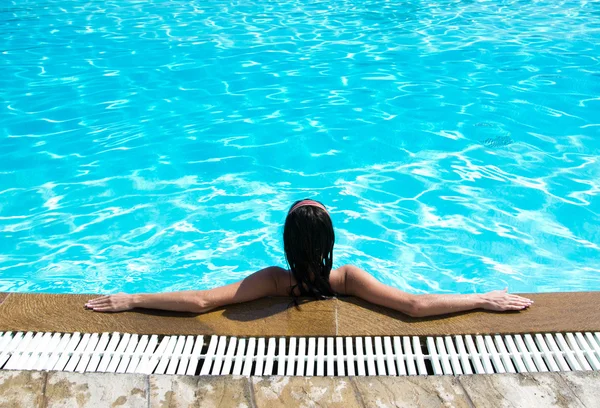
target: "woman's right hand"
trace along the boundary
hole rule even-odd
[[[121,293],[117,294],[104,296],[90,300],[85,304],[86,308],[90,309],[96,312],[115,312],[126,311],[131,309],[135,307],[134,304],[135,295]]]
[[[498,311],[509,311],[522,310],[527,308],[533,304],[532,300],[517,295],[509,294],[506,287],[504,290],[494,291],[481,295],[484,302],[483,307],[485,310]]]

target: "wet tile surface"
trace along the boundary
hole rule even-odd
[[[270,377],[262,378],[258,377],[252,379],[256,406],[260,408],[295,407],[357,408],[362,406],[349,379],[341,377],[336,378],[328,377]]]
[[[109,332],[116,331],[143,334],[210,334],[248,336],[256,336],[268,334],[289,335],[335,335],[335,301],[310,302],[302,305],[298,311],[290,305],[290,300],[286,298],[278,298],[262,299],[251,303],[234,305],[227,308],[200,315],[181,313],[143,310],[121,313],[103,314],[84,309],[85,302],[94,296],[79,295],[21,294],[11,294],[0,308],[0,331],[12,331]],[[42,315],[38,310],[45,310]]]
[[[133,408],[147,408],[146,376],[142,375],[128,375],[101,373],[87,373],[83,374],[77,373],[53,372],[48,374],[44,397],[48,408],[68,408],[72,407],[85,408],[114,407]]]
[[[201,315],[143,310],[113,314],[104,314],[86,310],[83,306],[87,300],[94,297],[89,295],[10,294],[0,306],[0,331],[119,332],[150,334],[265,336],[332,336],[337,334],[343,336],[370,335],[434,335],[496,333],[532,333],[600,330],[600,292],[584,293],[563,293],[530,295],[537,303],[529,310],[518,313],[497,313],[475,312],[437,318],[414,319],[394,311],[351,298],[309,302],[301,305],[299,309],[291,306],[289,298],[270,298],[231,306]],[[564,304],[570,304],[566,310]]]
[[[334,300],[306,302],[301,304],[298,308],[294,307],[289,298],[269,298],[227,308],[217,314],[210,316],[212,326],[222,331],[222,323],[227,320],[230,325],[228,329],[228,334],[239,335],[263,336],[267,335],[306,336],[318,336],[336,335],[336,321],[335,308],[336,304]]]
[[[470,408],[468,399],[457,379],[451,376],[435,377],[429,377],[357,377],[351,378],[355,383],[364,403],[367,408],[420,407],[418,408],[441,407]]]
[[[0,408],[31,408],[43,406],[43,391],[46,378],[46,373],[40,372],[14,371],[0,371]]]
[[[542,407],[557,407],[564,408],[569,407],[580,408],[585,407],[574,394],[572,390],[562,379],[558,373],[538,373],[534,375],[527,374],[477,375],[459,377],[460,382],[476,407],[488,407],[492,408],[499,407],[523,408]]]
[[[559,293],[526,295],[536,302],[533,307],[522,312],[498,313],[478,311],[438,317],[416,319],[386,308],[375,306],[356,298],[343,298],[338,301],[338,335],[344,336],[361,335],[421,335],[464,334],[495,333],[508,334],[517,332],[522,333],[566,332],[571,331],[600,331],[600,292],[579,293]],[[564,304],[569,304],[569,308],[565,309]]]
[[[186,408],[190,407],[223,408],[247,408],[252,407],[252,398],[249,381],[246,377],[198,377],[176,376],[150,376],[149,382],[150,386],[150,408]]]
[[[281,333],[290,336],[332,336],[336,335],[337,328],[336,321],[336,310],[337,300],[324,300],[322,301],[314,301],[301,304],[298,308],[293,306],[288,308],[286,314],[286,333]],[[262,335],[270,332],[263,330]]]

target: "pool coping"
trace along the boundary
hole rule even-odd
[[[427,336],[434,335],[539,333],[600,331],[600,292],[562,292],[525,295],[536,302],[530,309],[520,312],[496,313],[481,310],[430,318],[413,318],[389,309],[372,305],[355,298],[348,298],[303,302],[298,309],[293,306],[288,298],[268,298],[226,307],[200,315],[181,313],[141,310],[112,314],[97,313],[84,308],[84,303],[95,295],[27,294],[20,293],[0,294],[0,331],[22,331],[79,332],[124,332],[142,334],[175,335],[295,336],[358,336],[403,335]]]

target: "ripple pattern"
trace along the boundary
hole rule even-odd
[[[600,2],[580,0],[362,0],[201,1],[197,0],[4,0],[0,10],[0,291],[87,293],[200,289],[233,282],[266,265],[285,265],[281,236],[286,210],[294,200],[311,196],[329,206],[337,233],[334,267],[353,262],[385,282],[413,293],[478,292],[506,287],[521,292],[600,290]]]

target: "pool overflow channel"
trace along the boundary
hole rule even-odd
[[[170,336],[106,333],[0,332],[0,369],[19,370],[195,375],[232,375],[255,376],[283,375],[290,376],[363,376],[446,375],[543,372],[600,370],[600,332],[499,335],[476,335],[427,337],[407,336],[359,337],[273,337],[195,336]]]

